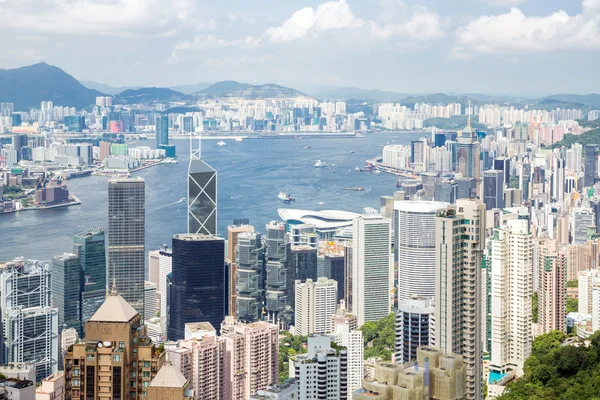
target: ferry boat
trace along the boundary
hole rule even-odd
[[[328,166],[326,162],[319,160],[315,163],[315,168],[324,168]]]
[[[178,164],[178,160],[175,158],[166,158],[162,160],[163,165],[164,164]]]
[[[227,144],[223,141],[219,141],[217,144],[217,145],[222,146],[226,145]]]
[[[282,192],[279,193],[278,198],[280,200],[286,203],[288,203],[296,200],[295,199],[293,196],[292,196],[282,191]]]
[[[364,188],[358,187],[353,187],[351,188],[344,188],[344,190],[353,191],[364,191]]]
[[[236,137],[235,140],[237,142],[243,142],[243,138],[239,137]]]

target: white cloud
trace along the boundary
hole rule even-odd
[[[140,36],[161,37],[173,35],[181,25],[189,23],[201,27],[195,14],[196,6],[194,0],[171,0],[167,7],[162,0],[9,0],[0,2],[0,26],[31,31],[68,34],[96,34],[110,36]],[[205,22],[208,28],[215,23],[209,21]]]
[[[269,28],[266,32],[266,36],[271,40],[275,42],[284,42],[302,38],[312,34],[317,35],[322,32],[330,30],[362,27],[365,22],[354,14],[346,0],[339,0],[337,1],[331,1],[320,4],[316,9],[310,7],[306,7],[293,13],[289,19],[283,22],[281,26]]]
[[[240,12],[236,12],[234,13],[230,13],[228,16],[228,26],[230,27],[236,24],[242,23],[241,24],[251,25],[256,23],[256,18],[252,17],[245,13]]]
[[[488,0],[488,3],[493,6],[504,7],[514,6],[519,5],[525,2],[527,0]]]
[[[469,58],[474,54],[505,54],[519,52],[545,52],[569,49],[600,49],[600,0],[584,0],[583,5],[583,13],[571,15],[561,10],[546,16],[526,16],[519,8],[513,8],[505,14],[493,16],[481,16],[457,30],[457,42],[453,52],[455,58]]]
[[[242,39],[234,40],[219,38],[212,34],[207,35],[200,35],[195,37],[191,40],[178,41],[175,45],[168,61],[169,64],[175,64],[179,61],[181,53],[210,49],[220,49],[232,47],[246,49],[255,48],[259,46],[262,40],[263,39],[248,36]]]
[[[415,12],[409,20],[403,23],[389,23],[384,25],[380,25],[376,22],[372,21],[370,22],[372,37],[384,40],[397,35],[407,37],[414,40],[428,40],[440,38],[445,36],[442,26],[440,16],[436,13],[430,11],[424,7],[416,7]]]

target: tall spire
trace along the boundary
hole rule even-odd
[[[467,126],[470,127],[471,127],[471,102],[469,99],[468,104],[468,110],[467,108],[468,117]]]
[[[113,283],[111,291],[111,296],[116,296],[118,295],[116,283],[116,278],[113,278]]]

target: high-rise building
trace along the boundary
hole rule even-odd
[[[145,273],[145,183],[143,179],[139,178],[113,178],[109,181],[108,222],[108,277],[110,284],[114,283],[125,300],[141,314],[143,313],[143,297]]]
[[[578,281],[578,312],[582,314],[592,314],[592,289],[594,285],[600,285],[600,270],[594,269],[590,270],[579,272]]]
[[[533,250],[532,235],[529,231],[528,221],[522,219],[506,220],[506,225],[496,230],[494,237],[490,240],[491,256],[486,266],[490,268],[491,282],[490,294],[491,298],[491,319],[490,323],[491,335],[491,350],[490,371],[493,371],[496,380],[512,371],[522,374],[523,363],[531,355],[533,338],[532,330],[524,327],[531,327],[532,323],[531,300],[533,292],[532,284],[533,280]]]
[[[505,207],[504,202],[504,191],[503,187],[504,183],[504,172],[500,170],[489,170],[484,172],[483,185],[483,199],[487,210],[489,210],[497,208],[502,209]],[[509,203],[508,207],[511,207]]]
[[[362,331],[358,330],[355,316],[346,312],[342,303],[333,319],[333,323],[332,334],[336,343],[340,346],[347,348],[347,392],[352,393],[361,387],[362,379],[364,376],[364,345]]]
[[[564,254],[558,250],[556,241],[547,240],[540,244],[538,251],[538,258],[539,262],[538,273],[539,284],[538,289],[538,315],[539,333],[542,334],[555,330],[566,331],[566,258]]]
[[[485,206],[481,201],[460,199],[455,206],[449,207],[437,217],[436,234],[436,272],[435,345],[444,351],[461,355],[467,367],[467,399],[482,399],[482,389],[481,290],[481,265],[485,241]]]
[[[157,298],[157,285],[154,283],[149,281],[145,281],[144,294],[144,319],[149,320],[155,318],[157,313],[157,304],[156,300]]]
[[[469,117],[468,125],[460,133],[456,145],[456,163],[457,161],[456,172],[460,173],[465,177],[470,178],[474,178],[478,185],[481,173],[480,162],[480,145],[477,139],[477,133],[471,126],[471,121]]]
[[[417,348],[424,346],[432,346],[434,338],[434,313],[435,309],[431,298],[414,295],[409,298],[399,301],[396,316],[395,337],[396,363],[405,363],[416,360],[417,356]]]
[[[224,342],[224,398],[235,400],[245,400],[258,391],[278,382],[279,344],[278,338],[279,331],[277,326],[263,321],[246,324],[235,324],[232,317],[227,317],[220,330],[227,332],[222,335]]]
[[[316,282],[310,279],[303,282],[299,280],[295,280],[295,333],[304,336],[315,333],[325,333],[331,331],[332,316],[336,313],[337,303],[337,282],[321,276]]]
[[[272,323],[284,327],[291,323],[292,305],[290,291],[294,290],[290,285],[289,279],[288,264],[291,257],[289,238],[286,233],[284,223],[272,222],[266,225],[265,243],[266,247],[265,287],[266,291],[265,298],[265,303],[267,314],[267,320]]]
[[[146,399],[149,386],[161,366],[162,360],[146,334],[146,328],[142,323],[142,316],[116,292],[114,285],[112,291],[98,311],[87,321],[85,329],[86,334],[85,341],[75,343],[64,358],[65,369],[69,372],[65,375],[66,399],[97,399],[102,398],[107,400],[128,399]]]
[[[200,159],[192,158],[189,165],[188,172],[188,233],[211,235],[217,235],[217,171]]]
[[[345,277],[345,265],[344,246],[338,243],[332,242],[326,242],[325,247],[319,247],[317,262],[317,277],[324,277],[335,280],[338,284],[337,293],[339,301],[344,299]]]
[[[232,225],[228,226],[228,235],[226,261],[229,263],[229,311],[230,315],[235,316],[237,311],[237,292],[236,288],[237,268],[237,263],[236,254],[238,243],[238,236],[242,233],[254,231],[254,227],[247,225]],[[260,243],[260,236],[259,241]]]
[[[290,359],[290,376],[295,378],[298,385],[297,399],[302,400],[316,399],[331,400],[347,399],[348,393],[347,368],[347,349],[343,347],[332,348],[333,337],[326,335],[315,335],[308,336],[308,350],[306,354],[299,355]]]
[[[580,272],[586,271],[591,268],[592,260],[592,248],[588,243],[579,245],[574,244],[566,246],[567,260],[567,281],[574,281],[578,280]]]
[[[396,259],[398,267],[398,302],[408,299],[415,295],[431,298],[435,296],[435,245],[436,213],[446,207],[447,203],[422,201],[397,201],[394,206],[395,245]]]
[[[573,210],[573,216],[571,238],[572,236],[572,243],[577,244],[583,244],[587,243],[588,237],[588,228],[595,226],[595,216],[591,208],[578,207]]]
[[[265,255],[265,247],[260,234],[256,232],[240,233],[236,236],[237,245],[237,250],[234,256],[235,263],[237,271],[236,286],[232,289],[237,293],[236,300],[236,314],[239,321],[247,323],[259,321],[262,317],[264,306],[264,277]]]
[[[225,256],[224,239],[213,236],[200,234],[178,234],[173,237],[172,254],[172,279],[169,291],[169,309],[167,315],[168,336],[169,340],[176,340],[184,338],[184,332],[185,324],[189,322],[207,322],[219,327],[227,313],[228,297],[228,278],[224,260]]]
[[[460,355],[445,353],[439,349],[428,347],[422,347],[417,350],[416,363],[401,364],[391,363],[380,363],[376,365],[374,377],[363,380],[362,388],[353,395],[353,400],[369,400],[373,399],[384,400],[404,399],[411,400],[433,399],[438,400],[454,400],[467,398],[468,394],[465,384],[467,373],[467,369],[463,359]]]
[[[6,362],[13,363],[36,363],[36,382],[58,371],[59,344],[58,339],[58,310],[51,307],[51,275],[50,266],[46,263],[19,258],[4,264],[0,264],[0,308],[2,312],[2,325],[4,329],[4,342],[6,346]]]
[[[82,312],[82,323],[84,324],[97,310],[104,301],[107,284],[106,279],[107,269],[106,258],[105,234],[103,228],[95,227],[84,232],[74,235],[73,240],[74,245],[73,252],[78,256],[83,275]]]
[[[168,132],[169,134],[169,119],[168,115],[161,115],[156,118],[156,149],[160,148],[161,145],[168,145],[169,143]]]
[[[353,220],[352,286],[352,313],[357,316],[359,327],[366,322],[377,321],[389,315],[392,308],[391,296],[392,296],[394,270],[393,265],[393,255],[391,251],[391,221],[378,215],[361,215]]]
[[[600,145],[596,144],[586,144],[584,148],[585,165],[584,172],[584,187],[590,187],[594,186],[595,181],[598,174],[597,172],[598,168],[598,157]]]
[[[58,309],[59,331],[70,328],[74,328],[78,332],[79,336],[83,336],[81,321],[82,319],[82,305],[83,275],[79,258],[76,254],[65,253],[61,255],[53,257],[52,264],[52,270],[51,289],[53,306]]]

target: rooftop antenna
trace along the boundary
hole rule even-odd
[[[467,123],[470,128],[471,126],[471,102],[469,99],[468,103],[468,107],[467,111],[468,115],[468,123]]]
[[[195,149],[194,146],[193,133],[190,133],[190,160],[200,160],[201,158],[202,143],[201,142],[201,132],[199,132],[198,135],[198,145]]]

